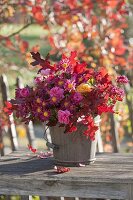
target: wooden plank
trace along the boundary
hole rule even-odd
[[[100,182],[125,183],[132,183],[133,181],[133,173],[132,169],[133,161],[133,155],[131,154],[105,154],[101,154],[97,155],[97,159],[95,163],[92,165],[88,165],[84,167],[72,167],[70,172],[68,173],[63,174],[59,175],[55,173],[54,166],[54,161],[52,158],[46,159],[39,159],[31,153],[29,156],[29,152],[25,152],[21,151],[0,158],[0,174],[1,176],[5,175],[9,175],[14,177],[18,177],[20,180],[20,175],[25,174],[30,180],[30,176],[32,173],[32,178],[46,180],[50,177],[51,181],[53,177],[53,180],[57,179],[58,180],[62,180],[62,178],[65,178],[65,180],[82,180],[86,179],[92,182],[96,182],[97,180]],[[55,176],[51,176],[52,173]]]
[[[14,179],[15,181],[12,182],[12,183],[7,180],[6,185],[8,185],[8,189],[3,183],[0,187],[2,193],[6,194],[10,194],[31,195],[38,195],[42,196],[46,194],[49,196],[58,197],[62,196],[67,197],[72,197],[77,196],[81,198],[103,198],[120,199],[124,199],[128,198],[128,189],[127,184],[122,184],[102,183],[91,183],[84,181],[65,181],[67,180],[57,181],[58,180],[53,181],[49,180],[45,181],[39,180],[35,180],[31,185],[31,181],[25,178],[25,182],[24,182]]]
[[[39,200],[61,200],[61,198],[59,197],[41,197],[41,199]]]
[[[21,200],[32,200],[32,196],[21,196]]]
[[[31,120],[27,126],[26,124],[26,131],[28,140],[30,145],[33,145],[31,146],[35,147],[35,135],[33,123]],[[17,77],[16,82],[16,86],[20,88],[23,88],[24,87],[21,77]]]
[[[11,200],[11,196],[8,195],[4,195],[0,194],[0,199],[5,200]]]
[[[130,184],[128,185],[129,189],[129,195],[128,200],[133,200],[133,184]]]
[[[40,200],[48,200],[48,197],[42,196],[40,196]]]
[[[133,172],[132,168],[133,164],[133,154],[121,154],[117,153],[115,154],[107,153],[97,155],[97,161],[93,165],[89,165],[85,167],[71,167],[70,172],[62,174],[57,174],[54,169],[54,163],[52,158],[46,159],[37,159],[33,154],[29,155],[23,151],[15,152],[11,154],[0,159],[0,190],[2,194],[15,195],[37,195],[44,196],[46,195],[51,198],[56,197],[64,197],[95,198],[125,199],[132,199]]]
[[[92,198],[94,199],[90,198],[79,198],[79,200],[98,200],[96,199]],[[103,199],[98,199],[101,200],[105,200]]]
[[[10,126],[8,129],[8,131],[11,143],[11,147],[13,151],[18,149],[18,143],[16,129],[15,127],[13,114],[12,114],[9,116]],[[8,82],[7,81],[7,77],[5,75],[1,75],[0,80],[2,95],[3,103],[6,101],[10,99],[9,90]]]
[[[11,196],[10,195],[6,195],[5,198],[7,200],[11,200]]]
[[[72,198],[68,197],[64,197],[63,196],[64,200],[75,200],[75,198],[70,197]]]

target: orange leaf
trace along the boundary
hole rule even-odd
[[[25,53],[28,49],[29,45],[27,41],[22,41],[20,44],[20,49],[21,53]]]
[[[43,12],[36,12],[34,16],[35,18],[38,22],[38,23],[42,23],[43,22],[45,18],[42,13]]]

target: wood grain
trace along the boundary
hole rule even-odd
[[[130,184],[129,187],[129,195],[128,200],[133,200],[133,184]]]
[[[133,185],[133,154],[125,154],[113,153],[105,154],[105,153],[96,155],[97,159],[93,165],[89,165],[85,167],[71,167],[70,172],[62,174],[56,174],[54,167],[54,163],[52,158],[46,159],[39,159],[32,155],[34,154],[29,155],[23,151],[15,152],[11,154],[0,159],[0,189],[1,193],[9,195],[13,194],[20,195],[36,195],[54,197],[69,197],[92,198],[99,198],[122,199],[128,199],[133,200],[132,183]]]
[[[54,144],[58,147],[53,150],[54,155],[55,159],[58,164],[70,166],[74,166],[80,163],[89,163],[94,161],[95,159],[96,148],[97,140],[97,136],[96,139],[94,141],[90,141],[92,140],[86,138],[82,133],[86,130],[86,127],[84,126],[79,126],[77,131],[75,133],[71,134],[64,134],[64,128],[56,126],[52,127],[50,127],[50,132],[53,145]]]

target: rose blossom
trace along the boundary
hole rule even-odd
[[[37,84],[41,83],[43,79],[44,78],[40,76],[39,78],[39,76],[34,79],[34,83]]]
[[[27,97],[29,94],[30,93],[28,88],[27,87],[25,88],[20,89],[19,94],[20,92],[20,96],[25,97]]]
[[[58,121],[63,124],[68,124],[69,122],[69,117],[71,114],[68,110],[62,111],[64,110],[59,110],[58,113]]]

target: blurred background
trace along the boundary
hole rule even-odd
[[[89,68],[96,68],[105,67],[110,75],[114,78],[118,75],[126,75],[129,80],[129,84],[124,88],[126,96],[124,102],[116,107],[120,114],[113,117],[107,114],[103,115],[100,128],[102,137],[103,150],[107,152],[133,152],[133,66],[133,0],[46,0],[0,0],[0,73],[1,77],[0,98],[0,146],[1,152],[8,153],[13,150],[18,146],[27,148],[28,143],[33,145],[38,149],[42,149],[46,148],[45,142],[43,138],[44,126],[35,122],[27,126],[12,117],[8,118],[3,111],[4,100],[14,97],[16,85],[22,87],[27,84],[33,84],[33,78],[38,70],[30,65],[30,51],[40,51],[44,57],[49,53],[52,61],[54,62],[59,59],[62,52],[69,53],[74,50],[76,50],[81,61],[87,61]],[[12,145],[12,140],[16,141],[16,147]]]

